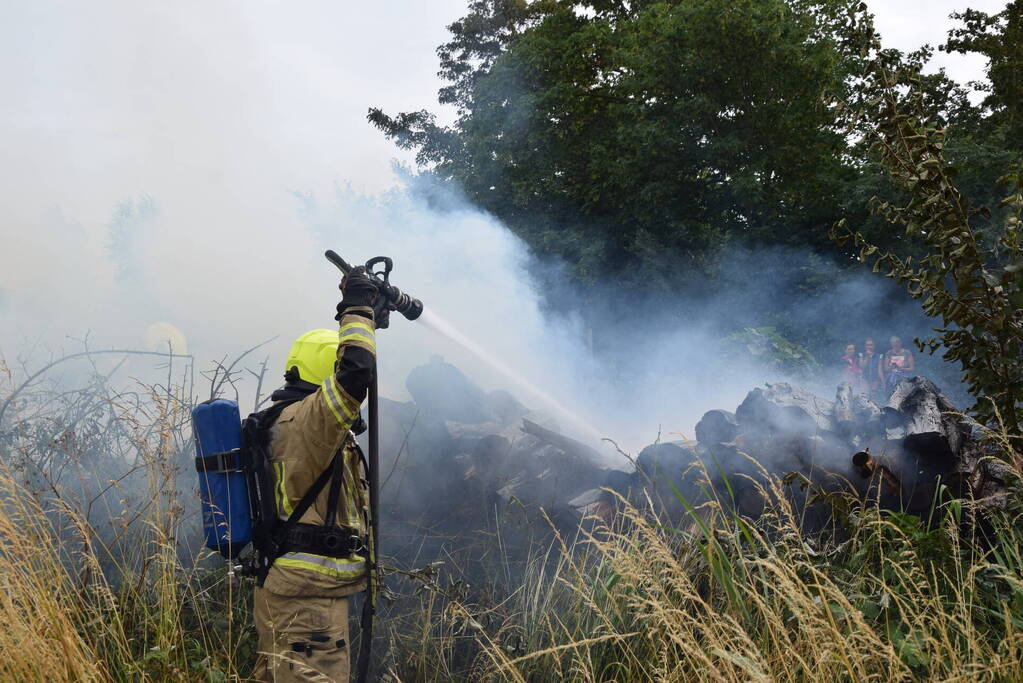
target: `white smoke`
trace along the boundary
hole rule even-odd
[[[201,366],[273,338],[253,359],[268,357],[274,384],[291,338],[310,328],[331,326],[338,277],[321,255],[328,246],[355,263],[380,254],[395,258],[394,280],[510,367],[634,451],[661,431],[691,434],[693,423],[710,407],[734,408],[751,386],[774,377],[733,361],[723,361],[714,320],[651,317],[620,342],[634,351],[627,375],[593,359],[585,342],[589,332],[575,321],[543,315],[525,247],[495,220],[451,196],[443,209],[432,208],[419,194],[394,188],[390,158],[409,160],[363,120],[368,106],[407,111],[433,101],[435,60],[423,58],[447,37],[443,26],[464,12],[464,0],[424,3],[279,3],[75,3],[41,0],[0,8],[0,227],[0,349],[9,363],[81,348],[76,340],[88,334],[91,347],[151,347],[153,324],[167,322],[181,331]],[[391,329],[379,335],[382,393],[402,399],[407,371],[439,352],[487,389],[505,385],[500,375],[457,348],[396,316]],[[744,308],[721,306],[717,317],[744,315]],[[139,374],[145,361],[133,359],[124,372]]]

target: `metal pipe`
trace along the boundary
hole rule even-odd
[[[868,450],[864,450],[856,452],[852,457],[852,464],[862,476],[866,478],[874,476],[875,474],[879,475],[884,486],[888,488],[892,494],[899,496],[902,494],[902,488],[901,481],[889,468],[872,457]]]
[[[369,490],[369,526],[370,548],[367,559],[368,585],[361,618],[362,639],[358,661],[356,680],[360,683],[367,682],[371,659],[373,622],[376,610],[378,589],[377,559],[379,548],[378,519],[379,431],[378,408],[378,390],[377,373],[375,369],[368,391],[368,451],[367,474]]]

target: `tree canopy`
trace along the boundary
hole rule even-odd
[[[400,144],[418,149],[420,162],[459,182],[472,200],[503,219],[540,254],[554,254],[573,264],[575,276],[584,281],[609,272],[624,276],[642,265],[646,287],[652,275],[667,288],[678,283],[678,272],[705,273],[707,258],[732,237],[752,243],[823,243],[821,227],[831,218],[818,208],[841,197],[843,136],[834,107],[843,95],[850,65],[843,55],[839,4],[794,3],[783,0],[703,0],[699,2],[520,2],[480,0],[471,4],[468,16],[451,26],[452,40],[440,48],[444,78],[451,83],[441,91],[441,102],[455,104],[459,114],[454,127],[440,127],[427,111],[393,116],[373,109],[369,118]]]
[[[444,82],[438,101],[456,108],[455,123],[441,126],[428,110],[390,114],[371,108],[368,119],[399,145],[417,151],[418,162],[439,177],[459,184],[472,202],[497,216],[526,241],[535,255],[562,262],[583,289],[603,283],[652,296],[713,286],[722,254],[735,245],[755,249],[782,246],[810,247],[806,253],[830,254],[849,267],[858,268],[855,250],[829,242],[826,230],[843,217],[875,245],[909,255],[924,253],[922,236],[897,230],[868,210],[870,197],[893,202],[908,200],[905,188],[894,182],[858,127],[866,102],[859,76],[866,58],[851,35],[852,25],[845,0],[472,0],[464,17],[450,26],[451,39],[438,48]],[[983,54],[991,59],[984,103],[972,105],[968,90],[941,73],[922,74],[932,47],[905,54],[887,48],[880,57],[900,85],[914,84],[932,121],[946,130],[946,156],[962,172],[956,186],[975,204],[998,204],[994,183],[1020,149],[1020,0],[995,16],[965,9],[942,49]]]

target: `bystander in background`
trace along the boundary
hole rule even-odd
[[[855,345],[850,343],[846,345],[841,361],[840,367],[841,371],[841,381],[850,383],[854,391],[863,391],[862,373],[856,351]]]
[[[901,337],[893,336],[889,339],[890,347],[883,357],[881,365],[881,375],[886,393],[890,395],[895,386],[902,380],[910,376],[915,367],[915,360],[912,352],[902,346]]]
[[[883,374],[881,370],[881,355],[876,350],[875,340],[868,336],[864,342],[864,351],[859,356],[859,365],[861,370],[864,386],[863,390],[871,399],[876,401],[882,399],[883,383]]]

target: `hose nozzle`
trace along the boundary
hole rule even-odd
[[[396,287],[386,284],[386,288],[380,291],[384,291],[393,308],[409,320],[415,320],[420,317],[424,308],[422,302],[418,299],[406,294]]]
[[[409,320],[415,320],[421,316],[424,307],[420,300],[407,294],[389,283],[389,275],[393,267],[393,261],[388,257],[374,257],[365,264],[367,273],[377,286],[378,290],[388,301],[391,308],[400,313]],[[332,250],[327,250],[324,256],[346,276],[353,267]],[[383,265],[383,270],[376,272],[372,269],[378,265]]]

